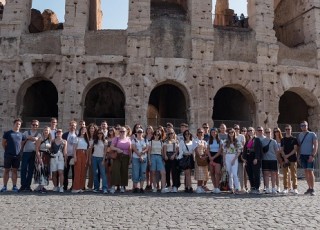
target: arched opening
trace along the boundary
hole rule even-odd
[[[83,116],[86,123],[93,123],[100,124],[102,120],[107,120],[108,124],[112,126],[118,124],[124,125],[125,121],[125,108],[124,110],[125,102],[125,96],[121,89],[116,85],[110,82],[100,82],[91,87],[86,95],[85,100],[84,116]]]
[[[35,83],[28,87],[24,95],[18,94],[18,98],[22,96],[23,100],[22,105],[22,111],[20,115],[24,121],[23,126],[25,127],[29,127],[27,124],[34,119],[36,119],[42,122],[41,126],[43,126],[43,123],[49,123],[51,117],[58,117],[58,93],[56,88],[51,81],[42,80]]]
[[[187,107],[186,98],[184,94],[177,86],[169,84],[163,84],[153,89],[150,95],[148,106],[147,116],[148,120],[148,124],[155,126],[164,125],[168,122],[173,123],[174,127],[179,127],[180,123],[187,122]]]
[[[300,130],[299,123],[304,120],[308,121],[309,115],[308,111],[310,107],[304,100],[303,98],[296,93],[291,91],[286,91],[280,98],[279,105],[279,109],[278,126],[282,129],[280,130],[284,130],[285,123],[286,124],[290,124],[292,127],[294,132],[299,132]]]
[[[3,16],[4,8],[5,2],[6,4],[5,0],[0,0],[0,20],[2,20]]]
[[[127,0],[108,1],[104,0],[90,0],[89,19],[89,30],[98,30],[113,29],[111,30],[120,29],[127,29],[128,23],[129,1]]]
[[[212,3],[213,10],[212,8],[213,16],[213,22],[215,26],[229,26],[234,27],[247,28],[249,27],[248,18],[248,10],[247,4],[248,4],[247,0],[213,0]]]
[[[218,90],[214,98],[213,114],[212,118],[215,126],[219,126],[220,123],[225,123],[229,127],[233,127],[234,124],[238,124],[245,127],[252,126],[254,123],[255,118],[254,116],[255,106],[252,97],[244,88],[235,86],[233,87],[227,86]]]
[[[152,56],[159,57],[163,57],[186,58],[190,57],[191,53],[191,41],[189,36],[191,27],[190,26],[190,22],[188,14],[188,0],[151,0],[151,8],[150,17],[152,22],[151,25],[151,48]]]
[[[63,29],[63,24],[65,20],[64,18],[65,14],[65,1],[67,0],[57,0],[53,1],[49,0],[33,0],[32,2],[31,15],[29,30],[30,33],[37,33],[46,31],[51,30],[59,30]]]

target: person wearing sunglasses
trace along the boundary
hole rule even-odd
[[[315,180],[314,171],[314,164],[318,149],[318,142],[316,134],[313,132],[308,131],[308,123],[307,121],[304,121],[300,122],[301,133],[299,133],[298,137],[298,141],[300,148],[300,159],[301,165],[304,170],[305,174],[305,176],[308,186],[308,188],[305,194],[309,194],[312,196],[316,195],[315,194],[314,187]]]
[[[244,147],[243,156],[244,161],[246,165],[246,169],[248,177],[249,177],[250,185],[250,192],[253,194],[259,194],[260,182],[261,184],[260,177],[261,162],[262,150],[262,146],[261,142],[260,137],[263,137],[263,128],[258,126],[257,131],[257,136],[255,136],[255,131],[253,127],[248,127],[247,131],[248,135],[248,139]]]
[[[297,185],[297,158],[298,142],[296,137],[292,136],[292,129],[291,125],[287,124],[285,126],[285,135],[281,140],[281,148],[280,152],[282,161],[283,181],[284,190],[281,192],[286,195],[289,191],[295,194],[298,194]],[[292,188],[291,190],[291,186],[292,184]]]
[[[240,134],[240,126],[237,124],[235,124],[234,127],[236,139],[241,143],[242,147],[241,152],[238,158],[238,174],[241,190],[241,192],[246,192],[245,173],[246,175],[245,168],[243,161],[244,163],[242,156],[243,146],[245,145],[246,141],[245,133],[244,135],[242,132]]]
[[[235,130],[233,129],[229,129],[228,132],[228,137],[222,146],[223,154],[223,160],[225,167],[227,170],[229,177],[229,186],[232,194],[239,194],[240,192],[240,185],[238,177],[238,158],[241,153],[243,147],[242,145],[235,136]]]
[[[262,157],[262,168],[264,179],[264,184],[266,189],[266,193],[269,194],[269,193],[276,194],[277,192],[276,185],[276,181],[278,170],[278,164],[277,157],[278,147],[277,143],[271,136],[271,130],[272,129],[269,128],[265,129],[265,131],[266,139],[265,137],[262,141],[263,148],[265,149],[263,154]],[[270,191],[269,184],[269,179],[271,177],[272,188]]]
[[[174,128],[167,128],[167,136],[168,134],[167,140],[164,144],[163,147],[163,151],[165,163],[166,177],[166,185],[169,190],[170,190],[171,183],[170,178],[171,176],[172,182],[172,187],[171,191],[175,193],[178,191],[178,188],[180,184],[180,177],[178,169],[178,162],[176,158],[178,154],[179,148],[178,141],[177,143],[176,135],[173,129]]]
[[[32,191],[31,188],[31,184],[34,170],[35,166],[36,148],[36,144],[37,140],[41,138],[41,134],[42,133],[38,132],[39,122],[38,120],[32,120],[31,125],[31,130],[27,131],[24,132],[23,135],[26,136],[26,141],[24,142],[23,153],[21,163],[21,186],[19,190],[20,191]]]
[[[112,186],[110,190],[110,193],[115,193],[115,186],[120,186],[120,193],[124,193],[126,189],[126,186],[128,186],[128,169],[131,159],[132,148],[131,147],[131,141],[130,137],[127,136],[128,131],[126,127],[121,127],[119,131],[119,137],[115,137],[112,141],[112,143],[110,149],[113,150],[117,151],[117,155],[116,159],[113,160],[112,165],[112,169],[111,182]]]

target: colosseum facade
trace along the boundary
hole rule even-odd
[[[30,32],[32,0],[17,1],[7,0],[0,25],[0,128],[2,132],[11,128],[13,119],[18,116],[23,118],[25,127],[34,117],[44,124],[48,122],[50,117],[58,117],[59,125],[65,128],[71,119],[83,119],[89,122],[107,119],[109,124],[125,123],[131,126],[135,123],[158,125],[170,120],[176,125],[183,121],[188,122],[193,131],[205,121],[212,125],[223,121],[230,125],[235,122],[245,125],[272,127],[289,123],[296,127],[300,120],[307,120],[312,131],[319,132],[320,108],[319,72],[320,64],[320,0],[242,0],[248,4],[248,28],[228,26],[230,17],[212,12],[212,0],[129,0],[129,13],[128,28],[124,30],[101,30],[101,15],[100,0],[66,0],[63,28],[35,33]],[[230,14],[226,0],[217,0],[216,9]]]

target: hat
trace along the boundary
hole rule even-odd
[[[214,127],[210,129],[210,133],[212,131],[218,132],[218,129]]]
[[[143,129],[139,128],[137,129],[137,133],[143,133]]]

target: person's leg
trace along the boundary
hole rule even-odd
[[[240,185],[241,190],[244,190],[244,167],[242,162],[238,162],[238,173]]]
[[[68,188],[68,179],[70,167],[70,160],[73,158],[70,156],[67,157],[67,162],[66,166],[64,170],[64,179],[63,186],[64,190],[67,190]]]
[[[28,152],[23,152],[21,162],[20,181],[21,179],[21,188],[24,189],[27,187],[27,176],[28,164],[30,156],[30,153]]]
[[[253,162],[249,159],[248,159],[246,167],[247,175],[248,176],[251,189],[252,190],[257,189],[254,186],[253,168]]]
[[[271,179],[272,189],[275,189],[277,179],[278,171],[272,171],[271,174]]]
[[[291,174],[292,186],[293,189],[297,189],[297,163],[295,162],[290,162],[290,170]]]
[[[239,191],[240,191],[240,184],[238,176],[238,160],[236,160],[234,164],[234,165],[231,166],[231,170],[234,183],[235,189]]]
[[[233,184],[234,180],[233,182],[232,169],[231,162],[233,158],[233,155],[229,154],[226,154],[225,161],[226,169],[228,173],[229,179],[229,186],[232,191],[234,188],[234,182]]]
[[[93,181],[93,189],[98,191],[100,186],[99,187],[99,183],[97,173],[98,164],[97,161],[97,157],[94,157],[93,155],[91,162],[92,167]]]
[[[221,178],[221,164],[216,164],[214,168],[214,176],[215,174],[214,180],[214,184],[215,188],[219,188],[219,186]]]
[[[31,187],[32,177],[33,179],[33,174],[35,167],[35,152],[31,152],[30,155],[28,164],[27,175],[26,187],[29,188]]]
[[[74,162],[74,168],[75,176],[73,185],[72,190],[76,191],[82,189],[81,184],[81,178],[80,180],[81,174],[81,156],[79,155],[83,154],[79,151],[81,150],[77,150],[75,154],[76,154],[77,161]]]
[[[85,187],[87,176],[86,174],[87,170],[86,172],[87,159],[87,155],[86,153],[82,153],[81,156],[81,178],[80,176],[81,183],[80,183],[82,188],[80,189],[85,189]]]
[[[282,171],[283,169],[283,182],[284,190],[285,190],[289,189],[288,182],[288,171],[289,167],[283,167]]]
[[[59,176],[60,184],[61,186],[64,182],[64,171],[63,170],[59,170],[58,172]]]
[[[268,192],[269,188],[269,183],[270,171],[268,170],[264,170],[263,173],[264,181],[264,185]]]
[[[17,184],[17,180],[18,168],[13,168],[11,169],[12,175],[12,182],[13,186],[16,186]]]
[[[130,159],[128,155],[124,155],[123,157],[122,155],[121,166],[121,181],[120,186],[128,186],[128,173],[129,161]]]
[[[57,177],[57,173],[58,175],[57,171],[53,171],[55,172],[52,172],[52,179],[54,187],[57,187],[58,186]]]
[[[133,188],[134,190],[137,189],[137,185],[139,181],[139,159],[137,158],[132,158],[132,174]]]
[[[113,160],[112,167],[111,181],[111,185],[114,186],[119,185],[121,180],[120,177],[120,159],[117,158]]]
[[[258,160],[256,165],[253,165],[253,171],[254,183],[254,187],[258,190],[259,190],[261,182],[260,174],[261,172],[261,161]]]
[[[169,187],[171,186],[170,178],[171,170],[171,160],[166,160],[165,163],[166,181],[166,186]]]
[[[185,183],[185,188],[189,188],[193,187],[191,185],[191,169],[187,169],[185,170],[184,170],[186,185]]]
[[[171,169],[172,175],[173,187],[179,188],[178,187],[180,186],[180,174],[179,170],[180,171],[177,167],[178,162],[175,158],[173,161],[172,159]]]
[[[105,166],[106,165],[102,164],[103,160],[103,158],[98,158],[98,166],[100,169],[100,174],[102,181],[102,188],[103,190],[107,190],[108,188],[107,179],[105,170]]]
[[[146,181],[146,177],[147,165],[148,159],[145,159],[143,163],[142,161],[140,164],[140,188],[143,189],[144,183]]]

